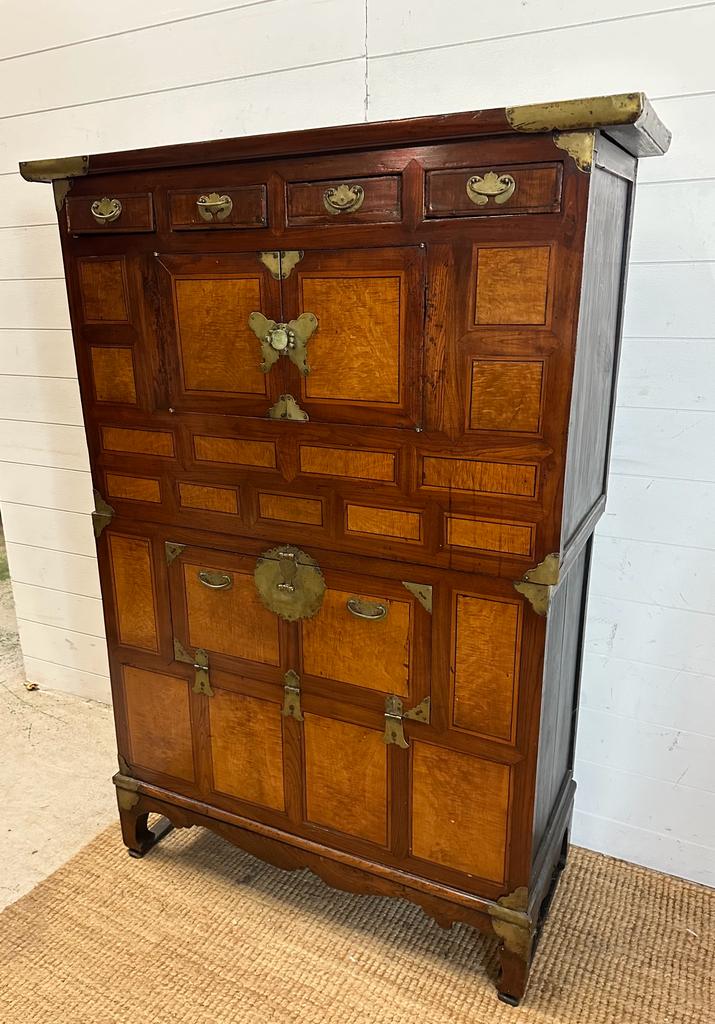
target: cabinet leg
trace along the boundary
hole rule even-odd
[[[154,846],[172,830],[173,826],[167,818],[161,817],[150,830],[148,826],[148,812],[142,810],[138,807],[123,807],[120,803],[119,811],[123,840],[130,856],[136,858],[141,858]]]
[[[526,957],[523,953],[509,950],[503,943],[499,950],[500,962],[500,973],[497,985],[498,998],[503,1002],[513,1006],[518,1006],[526,990],[530,966],[530,956]]]

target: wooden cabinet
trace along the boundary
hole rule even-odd
[[[497,936],[501,949],[500,996],[514,1003],[522,996],[543,914],[566,853],[573,802],[572,763],[591,534],[603,511],[636,158],[666,151],[669,137],[641,94],[619,97],[25,164],[25,177],[54,181],[97,507],[95,514],[120,755],[116,785],[125,840],[132,854],[143,855],[169,826],[148,829],[147,814],[157,811],[178,826],[201,824],[285,868],[308,867],[336,886],[412,899],[444,925],[463,920]]]

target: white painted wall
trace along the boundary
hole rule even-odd
[[[90,514],[91,492],[51,190],[19,179],[18,160],[640,89],[647,91],[675,136],[670,154],[641,164],[609,505],[599,530],[593,575],[578,755],[578,794],[574,841],[715,886],[715,299],[715,73],[712,60],[715,3],[649,0],[508,0],[489,6],[466,0],[366,0],[267,0],[220,5],[220,0],[125,0],[120,6],[103,0],[36,4],[30,19],[21,0],[4,0],[0,60],[0,495],[28,676],[49,687],[106,700],[109,686]]]

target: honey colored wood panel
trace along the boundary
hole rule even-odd
[[[105,450],[136,454],[172,457],[175,455],[173,434],[169,432],[131,428],[101,427],[102,446]]]
[[[130,748],[130,764],[191,782],[195,779],[191,731],[189,688],[186,680],[125,665],[122,670],[124,692]]]
[[[178,485],[180,504],[182,508],[188,508],[232,514],[237,514],[239,509],[238,502],[238,491],[234,488],[222,487],[194,484],[181,481]]]
[[[446,536],[446,543],[451,546],[470,548],[519,555],[528,555],[532,553],[534,527],[527,525],[522,525],[477,519],[470,517],[447,514],[445,518]]]
[[[77,262],[84,321],[88,323],[123,323],[128,321],[128,307],[124,263],[123,259],[84,259]]]
[[[311,370],[303,385],[305,397],[309,399],[335,399],[383,404],[395,404],[400,402],[402,351],[402,317],[401,302],[402,276],[352,275],[347,273],[331,277],[301,277],[302,308],[313,312],[318,318],[319,328],[309,342],[309,359]]]
[[[90,350],[95,394],[97,401],[136,404],[136,389],[132,349],[128,347],[102,346],[92,346]]]
[[[154,580],[150,542],[143,538],[113,534],[109,535],[109,549],[112,572],[116,618],[119,643],[156,652],[159,648],[154,592]]]
[[[395,479],[396,457],[393,453],[362,449],[358,450],[304,445],[299,445],[300,470],[308,474],[346,477],[391,482]]]
[[[160,481],[155,478],[134,477],[121,474],[106,473],[106,480],[107,496],[131,500],[146,501],[161,503],[161,494]]]
[[[518,687],[518,676],[521,642],[521,606],[516,602],[506,602],[459,594],[455,604],[453,646],[451,670],[453,678],[453,725],[462,729],[508,741],[513,739]]]
[[[471,429],[496,430],[537,433],[540,426],[543,370],[543,361],[475,360],[472,365],[471,397],[469,425]]]
[[[507,766],[418,741],[413,741],[411,794],[412,806],[412,853],[417,858],[496,882],[504,881],[510,782],[510,770]]]
[[[411,602],[386,598],[377,591],[365,593],[326,589],[322,606],[317,615],[300,623],[302,642],[303,670],[306,674],[339,681],[374,690],[402,695],[408,695],[412,635]],[[378,621],[358,618],[348,610],[347,603],[352,597],[387,607],[387,615]]]
[[[478,248],[477,253],[477,275],[475,323],[479,325],[544,325],[546,320],[549,280],[550,246],[525,246],[521,247]]]
[[[536,483],[536,466],[527,465],[434,457],[426,456],[423,460],[423,485],[440,489],[507,494],[522,496],[534,496]]]
[[[252,575],[227,570],[226,574],[231,580],[230,589],[214,590],[201,583],[198,573],[206,568],[218,573],[223,570],[210,566],[185,562],[183,566],[185,595],[188,621],[189,645],[227,656],[270,665],[280,664],[278,617],[265,608],[260,601]]]
[[[421,537],[421,517],[419,513],[401,510],[360,505],[346,504],[346,532],[392,537],[408,541],[419,541]]]
[[[284,811],[284,792],[282,726],[279,704],[220,689],[214,689],[214,696],[209,700],[210,736],[214,790],[262,806]]]
[[[269,468],[276,468],[276,450],[273,442],[201,435],[194,435],[193,440],[195,458],[199,461],[227,463],[252,467]]]
[[[261,310],[260,276],[249,277],[183,278],[175,280],[175,312],[184,387],[188,392],[212,392],[234,394],[266,394],[266,375],[260,370],[261,356],[260,344],[247,324],[251,312]]]
[[[388,843],[387,783],[387,748],[380,732],[352,724],[306,713],[304,722],[305,760],[306,817],[310,822],[384,846]]]
[[[264,519],[299,523],[309,525],[322,525],[323,521],[322,501],[318,499],[301,498],[296,496],[282,495],[265,492],[258,492],[259,516]]]

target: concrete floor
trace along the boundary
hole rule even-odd
[[[116,803],[110,777],[117,769],[112,713],[108,706],[58,693],[26,689],[3,539],[0,531],[0,909],[14,901],[65,862],[116,816]]]

